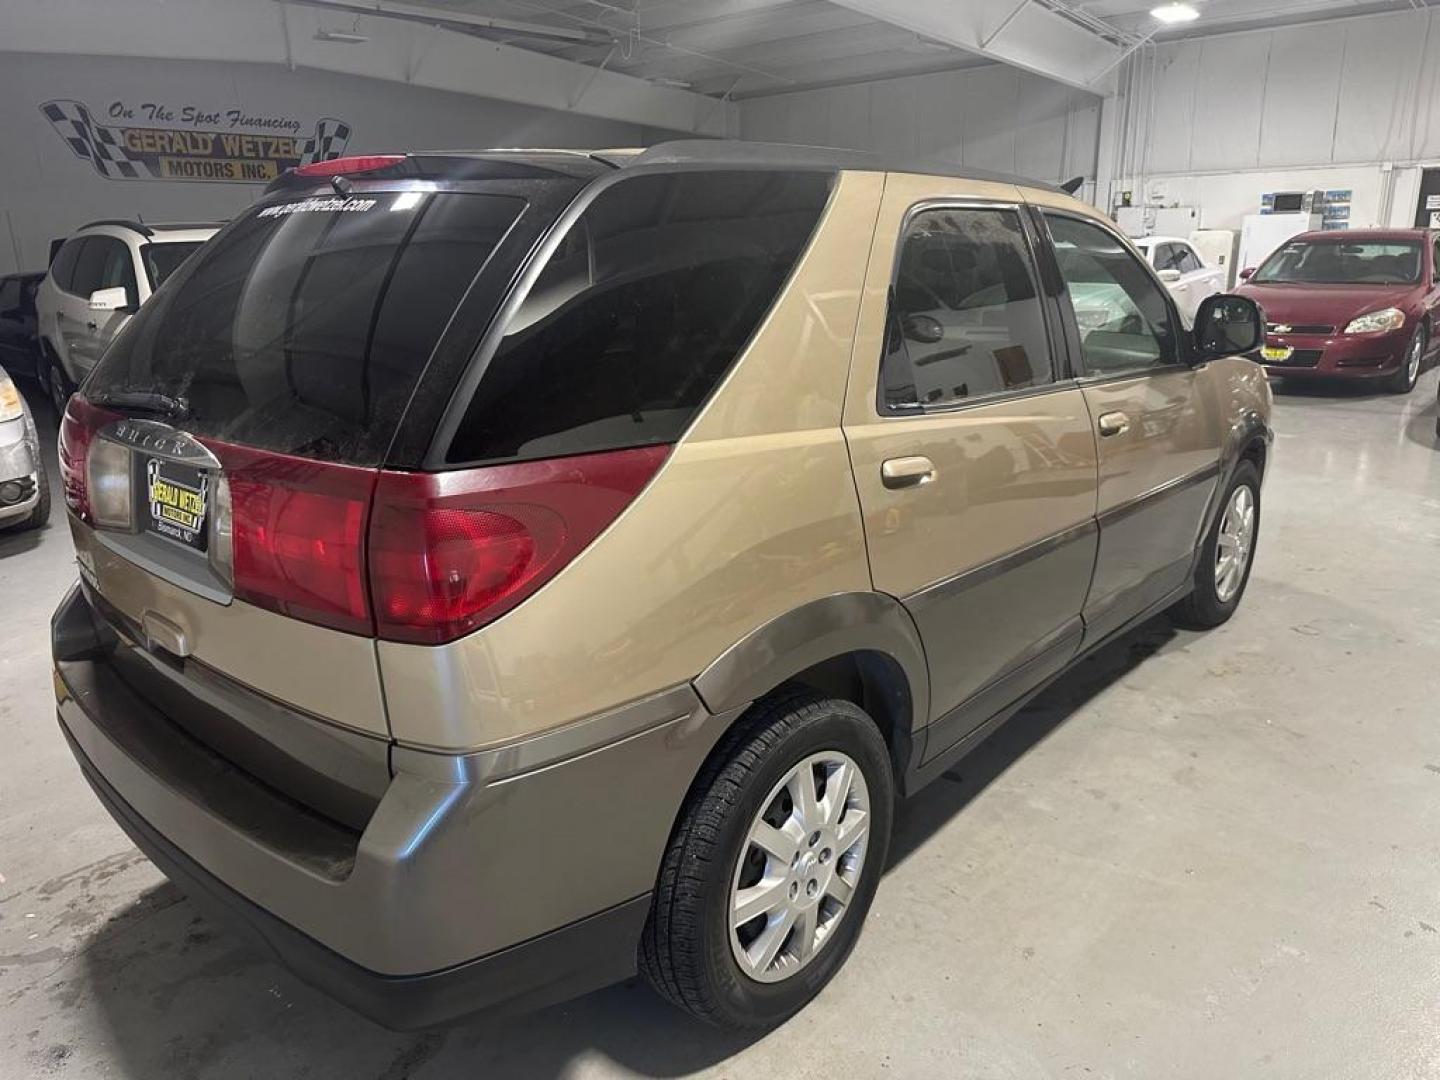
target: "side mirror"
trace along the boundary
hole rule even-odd
[[[1247,267],[1240,270],[1238,275],[1241,280],[1247,280],[1253,276],[1256,271],[1256,267]]]
[[[110,312],[123,310],[130,306],[127,291],[124,287],[113,287],[96,290],[89,296],[88,307],[91,312]]]
[[[1251,299],[1230,294],[1215,294],[1202,301],[1196,313],[1194,335],[1195,352],[1199,361],[1253,352],[1262,345],[1264,337],[1264,316],[1258,305]]]
[[[924,344],[936,344],[944,340],[944,327],[939,321],[930,316],[922,314],[912,314],[904,318],[902,325],[902,333],[906,339]]]
[[[1180,281],[1182,276],[1181,272],[1172,268],[1168,268],[1158,271],[1159,280],[1167,285],[1176,283]]]

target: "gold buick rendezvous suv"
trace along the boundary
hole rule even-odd
[[[932,780],[1086,651],[1167,607],[1192,626],[1216,626],[1240,603],[1254,550],[1270,435],[1266,378],[1249,360],[1263,322],[1252,301],[1215,296],[1187,329],[1162,285],[1105,218],[1054,188],[920,164],[901,170],[853,152],[713,142],[609,153],[492,151],[347,158],[291,171],[177,271],[117,337],[65,413],[60,455],[81,577],[52,620],[59,721],[90,784],[135,842],[202,905],[232,916],[301,976],[390,1027],[424,1026],[502,1001],[548,1002],[642,972],[662,995],[707,1021],[734,1026],[772,1025],[803,1007],[847,959],[882,875],[896,799]]]

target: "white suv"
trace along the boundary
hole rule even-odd
[[[63,413],[66,400],[94,366],[112,337],[170,274],[219,229],[220,224],[148,224],[107,219],[83,226],[59,249],[38,292],[36,302],[42,357],[40,372],[59,413]]]

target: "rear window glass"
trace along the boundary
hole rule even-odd
[[[158,289],[185,260],[202,246],[203,241],[177,241],[172,242],[144,244],[140,250],[152,291]]]
[[[622,180],[601,192],[572,226],[509,321],[447,451],[450,463],[542,458],[672,442],[678,438],[755,331],[805,247],[829,196],[829,174],[738,171],[647,175]]]
[[[254,447],[351,464],[379,464],[418,376],[466,289],[525,204],[517,197],[390,191],[348,197],[315,196],[261,206],[215,238],[183,268],[172,287],[143,308],[108,349],[84,391],[91,400],[134,392],[162,395],[177,404],[168,419],[184,430]]]

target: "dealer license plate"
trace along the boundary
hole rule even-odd
[[[1261,348],[1262,359],[1269,363],[1284,363],[1290,358],[1294,351],[1293,347],[1285,346],[1273,346],[1267,345]]]
[[[206,550],[207,536],[205,527],[209,492],[209,477],[205,470],[167,460],[151,458],[146,464],[146,483],[145,500],[148,511],[144,520],[145,529],[200,551]]]

